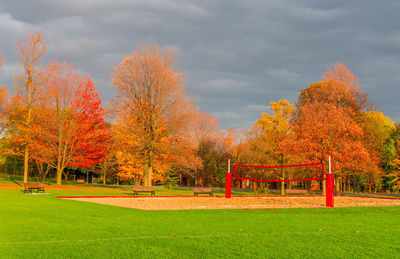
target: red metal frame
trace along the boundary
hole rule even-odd
[[[322,180],[324,179],[324,165],[323,161],[318,163],[299,164],[291,165],[271,166],[248,165],[236,165],[238,164],[233,165],[233,171],[232,178],[234,179],[249,180],[259,182],[282,182],[301,181]],[[280,168],[301,167],[305,167],[307,166],[315,166],[316,168],[316,177],[312,178],[300,179],[296,179],[276,180],[264,180],[251,178],[243,177],[237,177],[237,168],[239,167],[252,168]],[[322,172],[322,176],[318,177],[318,170],[319,166],[321,166]]]
[[[226,175],[226,188],[225,197],[227,198],[231,198],[231,188],[232,176],[230,172],[229,171]]]
[[[326,207],[330,207],[333,208],[334,206],[334,179],[333,174],[329,173],[327,174],[326,185]]]

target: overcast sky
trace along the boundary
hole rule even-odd
[[[27,30],[31,32],[42,31],[51,44],[45,61],[56,59],[73,63],[82,72],[90,74],[104,102],[114,97],[117,92],[109,80],[113,67],[136,48],[138,42],[155,41],[162,46],[171,46],[177,51],[180,62],[180,69],[185,75],[186,92],[192,96],[202,112],[210,113],[219,119],[223,127],[249,128],[262,113],[269,111],[269,103],[284,98],[294,103],[300,90],[312,82],[320,80],[321,74],[337,62],[342,62],[360,79],[361,87],[369,93],[370,100],[379,105],[385,114],[398,123],[400,119],[400,19],[400,1],[352,0],[278,0],[246,1],[222,0],[184,1],[150,0],[137,1],[129,0],[52,0],[30,1],[0,0],[0,49],[5,57],[5,63],[0,74],[2,84],[11,85],[12,81],[9,75],[14,73],[17,65],[15,55],[15,40],[24,38]]]

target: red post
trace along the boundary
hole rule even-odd
[[[231,198],[231,174],[229,171],[226,175],[226,183],[225,198]]]
[[[332,173],[326,175],[326,207],[334,207],[334,178]]]

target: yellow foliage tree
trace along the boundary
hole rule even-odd
[[[293,137],[293,132],[289,123],[289,122],[293,115],[294,111],[294,105],[289,103],[289,101],[283,99],[276,102],[272,102],[270,107],[274,114],[263,113],[260,119],[257,120],[254,126],[257,129],[261,130],[260,136],[253,141],[253,149],[257,151],[261,156],[260,158],[264,160],[263,163],[274,165],[283,165],[288,163],[289,157],[286,151],[284,144],[288,139]],[[283,181],[286,177],[285,170],[281,169],[280,172],[281,178]],[[284,195],[284,182],[281,182],[281,191]]]

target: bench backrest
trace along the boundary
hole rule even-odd
[[[210,188],[193,188],[193,192],[212,192],[212,189]]]
[[[288,194],[307,194],[307,190],[303,189],[295,189],[291,190],[289,189],[284,191]]]
[[[37,182],[27,182],[29,183],[24,183],[24,187],[38,187],[41,185]]]
[[[152,186],[146,186],[148,187],[144,186],[133,186],[133,191],[154,191],[154,187]]]

